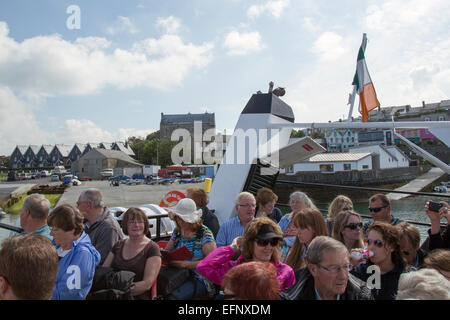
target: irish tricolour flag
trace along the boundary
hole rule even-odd
[[[352,84],[355,85],[360,98],[359,112],[361,113],[363,122],[367,121],[369,117],[369,112],[375,108],[381,106],[377,98],[376,93],[369,74],[365,60],[364,51],[361,46],[358,54],[357,65],[357,69]]]

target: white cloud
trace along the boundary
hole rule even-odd
[[[437,0],[431,2],[390,0],[376,6],[370,6],[357,23],[367,33],[368,41],[365,55],[368,68],[382,107],[409,104],[414,107],[420,106],[423,100],[429,103],[450,99],[450,42],[448,30],[448,21],[450,21],[450,2]],[[357,34],[352,30],[339,29],[339,33],[332,31],[322,33],[312,45],[311,50],[320,59],[303,67],[287,84],[285,101],[292,106],[297,117],[296,122],[325,122],[347,117],[349,108],[347,104],[348,96],[352,89],[351,83],[356,69],[356,60],[363,33]],[[359,98],[356,98],[353,116],[358,116],[357,106]]]
[[[419,106],[423,100],[430,102],[438,102],[449,97],[450,80],[448,76],[450,72],[450,42],[448,30],[448,21],[450,21],[450,3],[444,0],[426,1],[411,0],[407,1],[392,0],[380,5],[374,5],[368,8],[364,23],[367,30],[370,46],[367,50],[366,56],[370,53],[371,59],[369,69],[382,106],[409,104],[413,106]]]
[[[182,38],[176,35],[164,35],[159,39],[149,38],[133,45],[131,50],[116,49],[110,54],[107,49],[110,45],[109,41],[104,38],[93,37],[79,38],[72,42],[64,40],[58,35],[40,36],[27,39],[19,43],[8,35],[9,31],[5,22],[0,22],[0,84],[30,94],[45,96],[62,94],[81,95],[94,93],[109,85],[120,88],[147,87],[163,90],[167,90],[180,84],[192,68],[203,68],[207,66],[212,58],[213,43],[206,43],[199,45],[184,42]]]
[[[106,33],[110,35],[114,35],[124,33],[136,34],[138,32],[137,28],[136,28],[128,17],[120,16],[119,15],[114,23],[114,24],[106,28]]]
[[[334,32],[325,32],[315,41],[311,50],[312,52],[317,54],[321,59],[330,60],[335,60],[348,52],[348,47],[345,43],[344,38],[338,34]]]
[[[319,25],[311,18],[310,17],[306,17],[304,18],[303,19],[303,26],[307,31],[312,32],[316,32],[320,30],[321,29]]]
[[[33,112],[36,107],[27,101],[16,96],[13,91],[6,87],[0,87],[0,139],[2,142],[0,145],[0,155],[10,155],[16,145],[21,145],[26,143],[23,142],[27,140],[26,144],[40,144],[46,138],[46,134],[39,128],[39,125],[35,119]]]
[[[228,55],[246,55],[255,52],[261,51],[265,47],[262,43],[260,34],[257,32],[240,33],[236,31],[232,31],[226,35],[224,43],[224,47],[228,49]]]
[[[156,22],[156,26],[162,28],[166,34],[177,34],[181,26],[181,24],[180,20],[172,16],[170,16],[166,18],[158,18]]]
[[[283,12],[290,2],[290,0],[270,0],[265,3],[260,5],[253,5],[249,7],[247,11],[247,15],[250,19],[254,19],[257,18],[263,14],[266,13],[272,16],[277,19],[280,18]]]

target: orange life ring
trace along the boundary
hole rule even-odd
[[[185,193],[181,191],[177,190],[174,190],[170,191],[164,196],[159,205],[161,207],[172,207],[176,205],[180,200],[186,197]]]

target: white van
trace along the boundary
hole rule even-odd
[[[67,172],[64,166],[55,166],[53,170],[54,175],[55,174],[60,174],[58,175],[65,174]]]
[[[103,169],[100,173],[100,175],[104,178],[112,177],[113,175],[113,169],[109,168],[105,169]]]
[[[46,170],[42,170],[40,174],[41,177],[48,177],[50,175],[49,171]]]

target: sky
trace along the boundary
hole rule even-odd
[[[131,136],[143,137],[159,128],[161,113],[172,114],[214,112],[217,131],[231,133],[242,110],[252,95],[258,91],[267,92],[269,81],[287,89],[282,99],[292,107],[296,122],[328,122],[347,117],[349,108],[347,104],[363,34],[367,34],[366,61],[381,107],[405,105],[417,106],[449,99],[450,89],[450,0],[339,0],[117,0],[18,0],[12,1],[0,0],[0,155],[10,155],[16,145],[63,144],[122,141]],[[356,105],[352,116],[359,116]]]

